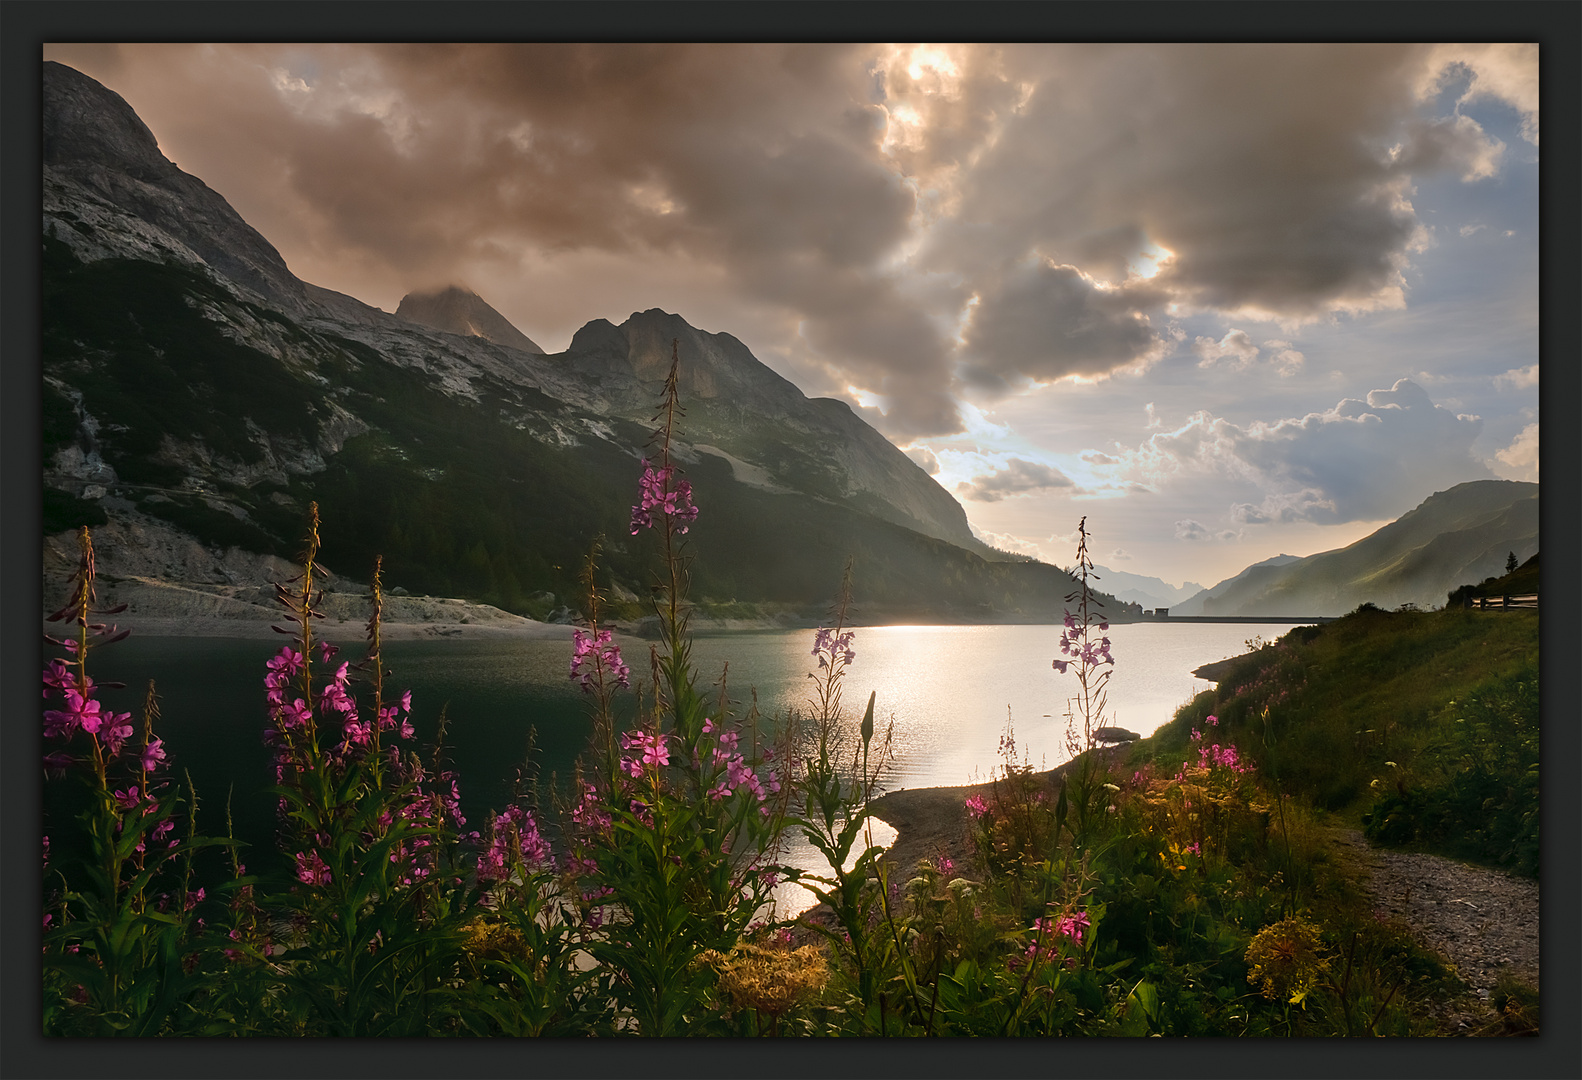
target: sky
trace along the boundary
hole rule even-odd
[[[176,164],[214,188],[277,248],[296,275],[392,312],[407,292],[458,284],[471,288],[548,352],[561,351],[585,322],[660,307],[709,332],[729,332],[809,395],[845,399],[960,500],[977,534],[999,547],[1070,565],[1078,521],[1086,517],[1094,561],[1121,571],[1209,586],[1275,554],[1306,555],[1350,544],[1444,489],[1472,479],[1539,480],[1539,110],[1537,45],[847,44],[784,45],[118,44],[46,44],[43,57],[72,65],[125,97]]]

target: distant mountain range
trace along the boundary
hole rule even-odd
[[[1423,608],[1443,606],[1451,590],[1501,574],[1512,552],[1521,563],[1539,551],[1539,484],[1481,479],[1435,493],[1408,514],[1347,547],[1300,558],[1283,555],[1256,565],[1172,607],[1170,615],[1277,616],[1324,616],[1345,614],[1365,602],[1389,609],[1410,603]]]
[[[1146,609],[1168,608],[1182,600],[1193,596],[1204,590],[1203,586],[1194,582],[1185,582],[1180,586],[1173,586],[1161,579],[1116,570],[1101,566],[1095,566],[1095,571],[1104,588],[1120,600],[1137,604]]]
[[[689,538],[694,597],[814,606],[829,602],[848,556],[856,558],[857,596],[868,612],[979,620],[1057,618],[1073,582],[1061,569],[1000,554],[973,537],[960,503],[839,400],[809,399],[728,334],[706,333],[659,309],[586,324],[563,353],[548,355],[482,299],[460,287],[407,296],[395,315],[296,279],[276,250],[216,193],[163,158],[149,130],[122,98],[72,68],[46,62],[43,73],[43,435],[46,532],[97,519],[162,520],[208,545],[290,557],[300,548],[307,502],[321,504],[325,563],[356,580],[383,554],[387,583],[536,614],[577,599],[577,578],[594,537],[604,537],[602,562],[616,596],[642,596],[653,574],[653,545],[629,534],[629,514],[674,341],[679,346],[685,416],[675,453],[694,484],[702,514]],[[1111,599],[1112,618],[1129,610]]]

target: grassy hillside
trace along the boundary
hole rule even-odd
[[[1538,549],[1539,488],[1536,484],[1496,480],[1467,482],[1434,494],[1409,513],[1345,548],[1319,553],[1280,567],[1258,568],[1219,586],[1202,600],[1202,614],[1318,616],[1339,615],[1364,603],[1390,608],[1409,603],[1425,607],[1440,605],[1442,596],[1460,583],[1500,572],[1511,549],[1522,559]],[[1183,605],[1182,614],[1195,613],[1196,605]]]
[[[1243,658],[1222,677],[1216,690],[1201,695],[1137,752],[1152,759],[1180,755],[1211,713],[1219,718],[1218,732],[1255,756],[1262,772],[1276,777],[1284,790],[1366,826],[1370,837],[1387,844],[1412,845],[1534,875],[1538,874],[1539,668],[1538,614],[1534,611],[1384,611],[1366,606],[1333,623],[1296,629]]]

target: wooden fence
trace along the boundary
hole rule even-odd
[[[1539,595],[1535,593],[1519,595],[1505,595],[1497,597],[1480,597],[1468,599],[1466,606],[1480,610],[1534,609],[1539,608]]]

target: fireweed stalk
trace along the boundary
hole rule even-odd
[[[931,1030],[937,996],[924,995],[912,949],[904,944],[915,935],[895,907],[889,868],[881,859],[884,849],[873,841],[871,805],[881,773],[889,764],[894,726],[889,726],[873,754],[873,713],[877,692],[870,694],[849,764],[845,764],[844,720],[840,699],[847,669],[856,661],[855,632],[845,626],[850,617],[853,564],[848,560],[828,628],[819,628],[813,637],[813,654],[819,669],[808,673],[816,690],[811,703],[816,742],[805,765],[802,834],[825,858],[829,872],[809,877],[811,891],[834,912],[835,930],[811,923],[843,956],[853,972],[854,1016],[864,1034],[887,1034],[890,1025],[905,1025],[908,1016],[921,1032]],[[893,972],[900,983],[900,1017],[889,1018],[888,976]]]
[[[196,804],[189,787],[187,836],[176,836],[176,818],[183,801],[164,777],[168,756],[154,730],[159,708],[150,682],[143,707],[141,740],[134,740],[130,713],[117,713],[101,705],[87,662],[90,650],[124,639],[128,632],[90,620],[125,608],[95,609],[95,558],[90,531],[84,526],[79,535],[80,558],[70,601],[49,621],[75,620],[76,637],[46,636],[46,641],[65,650],[73,662],[53,659],[43,671],[44,699],[61,698],[63,707],[44,712],[44,738],[58,747],[43,759],[49,777],[77,779],[87,790],[86,806],[78,817],[84,829],[51,864],[49,836],[45,836],[46,903],[43,919],[43,1031],[52,1035],[153,1035],[165,1030],[206,979],[197,963],[203,922],[194,911],[204,899],[203,890],[189,891],[192,855],[199,849],[222,842],[199,837],[192,825]]]
[[[297,587],[276,586],[277,597],[298,631],[269,663],[265,686],[272,724],[264,736],[276,753],[276,796],[280,799],[282,852],[289,857],[294,886],[277,901],[298,930],[278,963],[299,1010],[303,1033],[354,1035],[422,1033],[435,1011],[453,1007],[454,988],[444,976],[456,962],[468,888],[452,856],[463,825],[455,779],[401,744],[413,737],[410,693],[388,706],[383,701],[380,564],[375,565],[366,667],[374,669],[373,715],[359,712],[350,662],[336,662],[338,647],[314,640],[313,625],[323,593],[315,590],[320,519],[313,503]],[[320,685],[315,678],[315,653],[320,664],[333,668]]]
[[[895,920],[883,931],[875,924],[888,888],[878,861],[883,849],[872,841],[870,804],[880,772],[888,760],[891,732],[888,728],[875,761],[869,754],[874,732],[875,695],[871,695],[859,730],[860,743],[851,747],[850,765],[845,764],[847,740],[843,737],[842,686],[849,665],[855,661],[854,632],[846,627],[851,605],[853,564],[848,560],[828,627],[817,629],[812,652],[819,670],[807,674],[816,687],[810,704],[815,740],[806,761],[801,790],[804,814],[799,823],[804,836],[825,858],[828,874],[804,876],[804,886],[833,911],[835,927],[810,924],[842,952],[854,973],[855,1015],[863,1031],[879,1032],[884,1028],[883,975],[887,953]],[[907,985],[916,993],[909,971]]]
[[[1074,835],[1079,845],[1085,840],[1104,796],[1101,786],[1104,769],[1096,750],[1095,730],[1102,726],[1107,705],[1107,686],[1113,667],[1107,620],[1096,611],[1088,581],[1093,578],[1085,516],[1079,521],[1077,563],[1072,569],[1078,587],[1066,596],[1066,604],[1077,603],[1075,614],[1067,607],[1060,643],[1061,653],[1068,659],[1054,659],[1053,670],[1064,675],[1074,665],[1079,693],[1067,703],[1066,749],[1075,762],[1070,781],[1062,785],[1056,817],[1063,820],[1067,806],[1075,809]]]
[[[607,735],[596,778],[573,813],[574,858],[589,872],[584,892],[589,918],[601,924],[589,950],[614,976],[614,996],[628,1023],[645,1036],[678,1034],[696,1024],[716,992],[712,973],[694,961],[709,949],[726,955],[739,940],[785,870],[776,860],[789,786],[773,749],[759,750],[728,717],[725,691],[713,710],[700,691],[690,661],[686,559],[682,538],[699,516],[690,487],[672,463],[672,447],[683,411],[679,403],[679,345],[677,341],[657,414],[652,456],[645,461],[630,525],[634,536],[649,527],[659,533],[663,566],[653,594],[662,643],[651,650],[649,709],[638,708],[638,727],[621,735],[619,749]],[[625,678],[625,667],[607,634],[592,623],[576,637],[579,676],[586,671],[589,693]],[[598,612],[597,589],[590,589],[589,609]],[[600,700],[599,709],[608,717],[608,701]]]

